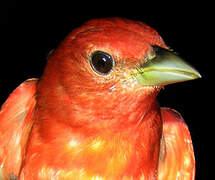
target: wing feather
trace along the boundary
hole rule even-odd
[[[33,123],[32,116],[36,102],[35,98],[36,90],[37,79],[28,79],[15,89],[10,95],[6,101],[2,106],[0,112],[0,179],[9,179],[12,177],[18,176],[21,167],[22,161],[23,156],[25,151],[25,148],[31,128]]]
[[[187,180],[194,180],[195,176],[195,161],[193,147],[191,137],[188,128],[180,114],[174,110],[167,108],[161,108],[161,112],[163,123],[163,134],[161,144],[161,149],[159,163],[159,180],[174,180],[180,179]]]

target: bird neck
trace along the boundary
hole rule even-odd
[[[97,93],[81,93],[73,95],[69,95],[64,92],[59,92],[63,89],[58,88],[58,92],[53,94],[50,93],[45,95],[39,93],[38,99],[37,106],[35,114],[36,120],[41,128],[40,132],[44,134],[54,138],[57,136],[55,130],[58,126],[58,133],[60,128],[62,128],[62,131],[69,131],[78,132],[82,133],[82,131],[87,132],[91,134],[99,134],[102,132],[111,132],[111,134],[115,133],[132,131],[137,128],[145,126],[142,125],[153,123],[160,114],[159,106],[156,100],[157,90],[153,93],[144,93],[135,92],[132,94],[122,94],[120,95],[112,93],[107,93],[106,95]]]
[[[82,94],[81,97],[77,96],[73,97],[71,106],[67,105],[68,99],[64,97],[64,102],[54,102],[58,104],[58,107],[50,106],[48,102],[38,101],[35,113],[35,123],[32,135],[37,137],[36,144],[45,144],[46,150],[42,149],[42,153],[51,149],[55,149],[53,156],[57,155],[62,159],[66,159],[69,169],[78,161],[83,162],[83,167],[87,172],[92,166],[87,166],[90,162],[94,163],[93,167],[100,172],[110,172],[114,179],[122,174],[137,179],[144,174],[148,180],[156,176],[160,145],[160,141],[162,130],[162,125],[159,106],[154,96],[147,96],[137,95],[135,99],[133,96],[112,97],[112,101],[115,97],[118,100],[116,104],[105,100],[111,97],[104,97],[102,101],[100,96],[93,96],[99,98],[87,102],[86,96]],[[101,99],[97,103],[93,103],[94,101]]]

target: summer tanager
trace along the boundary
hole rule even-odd
[[[192,143],[189,131],[180,114],[170,108],[160,108],[156,96],[163,87],[168,84],[200,78],[200,74],[168,48],[155,30],[140,22],[117,18],[91,20],[71,32],[59,46],[49,57],[44,73],[40,79],[29,79],[16,88],[1,108],[0,117],[0,179],[21,180],[70,180],[81,179],[102,180],[119,179],[128,180],[133,179],[156,180],[195,179],[195,163]]]

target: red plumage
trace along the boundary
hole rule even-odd
[[[175,179],[194,179],[195,163],[190,134],[181,116],[173,110],[159,107],[156,96],[164,85],[140,85],[130,71],[147,62],[149,57],[155,45],[164,49],[168,49],[163,41],[156,31],[143,23],[119,18],[92,20],[71,32],[51,55],[42,77],[38,80],[33,79],[25,82],[14,91],[2,107],[0,115],[0,159],[1,169],[0,174],[3,179],[17,177],[21,180],[28,179],[36,180],[57,179]],[[100,51],[107,53],[114,59],[114,68],[106,75],[96,73],[90,63],[93,53]]]

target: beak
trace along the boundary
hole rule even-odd
[[[149,61],[146,63],[142,65],[137,67],[132,73],[133,76],[135,76],[139,84],[144,85],[165,85],[196,79],[201,77],[201,76],[198,71],[193,68],[192,66],[187,63],[181,58],[174,53],[169,50],[157,46],[153,46],[153,54],[149,54]]]

